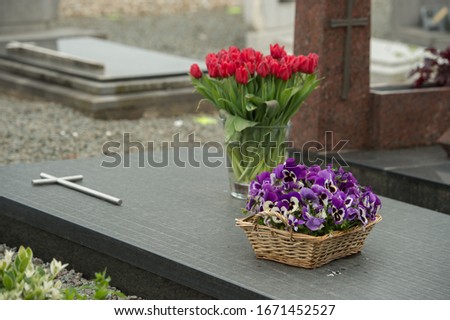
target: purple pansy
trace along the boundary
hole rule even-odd
[[[351,207],[347,209],[347,219],[348,221],[352,221],[358,218],[358,209],[353,207]]]
[[[277,166],[272,173],[266,172],[261,173],[250,185],[246,210],[255,214],[262,211],[269,212],[277,212],[286,217],[288,225],[296,232],[304,232],[315,235],[321,235],[333,231],[351,227],[358,224],[365,225],[374,220],[381,207],[381,201],[370,188],[359,185],[354,176],[342,168],[335,169],[330,166],[323,169],[316,165],[309,167],[302,165],[296,165],[294,159],[288,159],[285,163]],[[261,223],[279,228],[283,227],[282,221],[276,217],[266,217]]]
[[[314,217],[310,217],[306,222],[305,224],[308,229],[312,231],[317,231],[323,228],[324,226],[324,224],[323,224],[325,220],[321,218]]]
[[[293,214],[288,214],[287,217],[288,223],[293,229],[293,230],[297,232],[300,226],[306,223],[300,218]]]
[[[299,194],[302,202],[306,205],[312,203],[318,202],[319,200],[319,199],[316,193],[314,193],[314,191],[309,188],[305,187],[304,187],[300,190]]]
[[[277,179],[281,179],[284,183],[288,183],[297,182],[297,181],[305,178],[306,176],[306,167],[301,165],[296,165],[295,160],[291,158],[290,158],[286,160],[285,164],[281,165],[279,165],[275,168],[274,172]]]

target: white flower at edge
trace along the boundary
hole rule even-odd
[[[46,281],[44,280],[42,284],[42,289],[44,292],[45,293],[49,292],[53,287],[53,281],[51,280]]]
[[[52,300],[60,300],[61,298],[61,294],[60,290],[56,288],[52,288],[49,293],[50,293],[50,296]]]
[[[25,283],[24,286],[24,290],[25,292],[29,292],[31,290],[31,286],[27,283]]]
[[[27,267],[26,272],[25,270],[25,275],[27,278],[31,278],[34,274],[35,273],[35,269],[33,264],[29,264]]]
[[[64,264],[64,265],[59,261],[58,261],[55,259],[53,259],[50,265],[50,270],[53,277],[57,277],[56,276],[60,271],[68,266],[68,264]]]
[[[14,252],[10,250],[6,250],[4,253],[4,260],[6,263],[6,267],[7,267],[11,264],[12,260],[12,259]]]

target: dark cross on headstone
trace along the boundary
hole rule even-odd
[[[351,55],[352,33],[352,27],[359,26],[364,26],[368,25],[368,18],[352,18],[353,0],[347,0],[347,19],[333,19],[329,22],[332,28],[345,27],[347,28],[346,38],[345,42],[344,61],[344,75],[342,87],[342,93],[341,95],[342,99],[346,100],[348,96],[350,75],[350,59]]]

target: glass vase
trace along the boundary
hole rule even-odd
[[[290,145],[288,141],[290,128],[290,124],[283,126],[259,126],[249,127],[241,131],[239,135],[233,140],[225,144],[227,157],[227,163],[230,191],[232,196],[239,199],[247,199],[248,191],[250,182],[260,173],[266,171],[271,171],[279,164],[285,162],[287,155],[287,150]]]

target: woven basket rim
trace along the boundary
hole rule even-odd
[[[383,219],[381,215],[377,214],[375,220],[370,222],[365,226],[356,226],[344,231],[333,231],[329,233],[322,236],[314,236],[301,233],[291,232],[261,225],[255,225],[253,222],[254,215],[248,217],[235,219],[236,223],[236,226],[243,228],[255,228],[256,230],[260,229],[264,230],[269,231],[283,235],[292,237],[292,239],[305,240],[312,242],[316,241],[319,242],[331,238],[339,237],[351,233],[358,232],[365,229],[371,228],[378,223]]]

